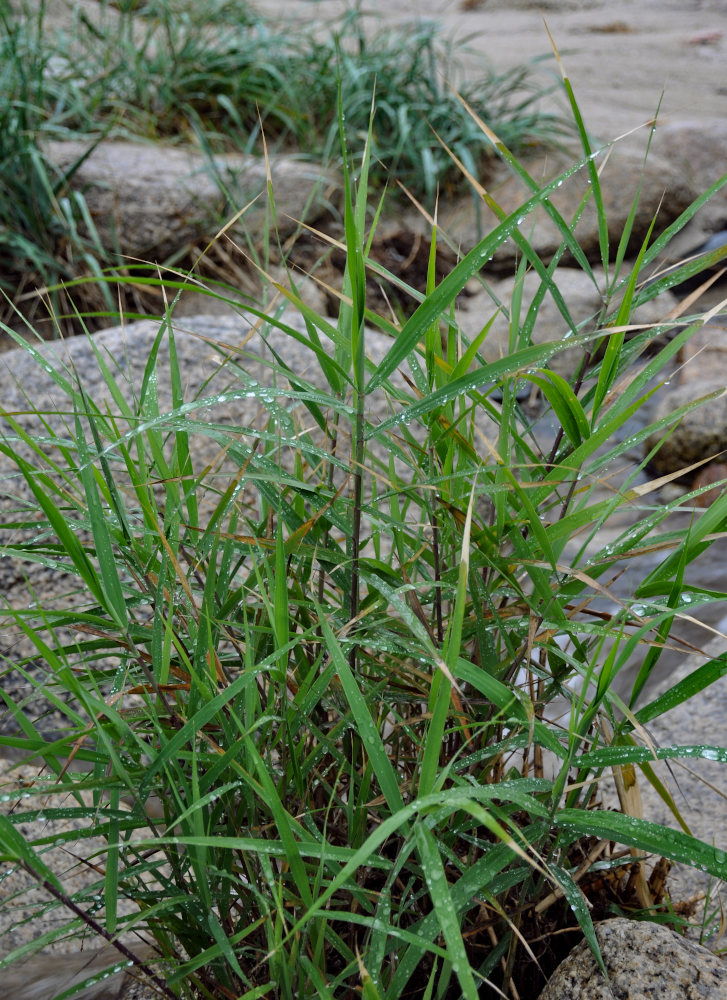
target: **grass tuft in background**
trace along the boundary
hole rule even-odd
[[[411,28],[371,32],[358,6],[334,25],[278,25],[264,20],[245,4],[210,0],[194,5],[155,0],[146,4],[97,3],[96,8],[79,7],[62,28],[44,3],[3,7],[0,23],[0,79],[2,196],[0,200],[0,287],[35,325],[51,311],[54,328],[71,331],[75,313],[59,285],[76,277],[129,274],[117,248],[102,246],[81,191],[73,187],[73,172],[103,138],[143,139],[195,146],[209,158],[220,152],[254,153],[259,150],[262,128],[271,149],[307,156],[317,163],[340,166],[337,112],[340,85],[347,118],[347,140],[353,154],[360,156],[368,128],[374,84],[378,95],[373,126],[370,184],[378,189],[395,178],[431,207],[437,190],[461,188],[464,180],[440,141],[450,147],[475,174],[493,157],[490,144],[448,86],[459,84],[470,105],[516,149],[535,142],[554,142],[565,130],[564,120],[540,107],[545,87],[529,65],[501,73],[486,65],[470,84],[460,80],[464,46],[439,42],[434,23],[421,23]],[[95,325],[94,312],[111,313],[118,304],[104,282],[78,286],[75,305]],[[47,141],[76,138],[87,141],[87,152],[63,172],[49,159]],[[137,285],[125,308],[133,313],[150,306]],[[183,256],[159,262],[186,269],[199,254],[188,247]],[[225,180],[218,171],[212,171],[224,194]],[[2,318],[16,322],[9,307]]]

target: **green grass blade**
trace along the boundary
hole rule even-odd
[[[43,862],[23,835],[5,815],[0,814],[0,852],[6,861],[19,862],[31,872],[35,878],[47,882],[59,892],[63,893],[63,888],[58,878],[48,866]]]
[[[554,371],[544,371],[539,374],[525,373],[524,378],[537,384],[545,395],[562,427],[575,449],[588,439],[590,432],[589,423],[582,406],[575,394],[572,387],[564,378]]]
[[[319,619],[326,642],[326,646],[347,699],[357,731],[362,740],[373,769],[392,814],[399,812],[404,806],[399,785],[399,781],[365,700],[323,610],[319,608]]]
[[[550,863],[549,871],[565,897],[577,919],[586,940],[601,970],[606,977],[608,976],[603,960],[586,898],[574,881],[569,871],[560,866]]]
[[[108,933],[113,935],[116,931],[118,920],[118,897],[120,852],[119,837],[120,832],[118,819],[113,814],[117,812],[119,807],[119,791],[116,787],[110,794],[109,805],[110,809],[108,841],[106,856],[104,887],[104,894],[106,929]]]
[[[450,712],[452,677],[457,664],[462,643],[462,628],[467,600],[467,586],[469,571],[471,528],[475,488],[473,484],[463,529],[458,572],[457,590],[443,649],[443,657],[447,667],[447,675],[439,668],[432,679],[429,700],[431,719],[427,734],[418,783],[418,795],[426,795],[433,791],[439,776],[439,761],[445,729]]]
[[[693,698],[727,673],[727,654],[723,654],[702,665],[661,695],[637,711],[634,715],[639,722],[644,725],[670,711],[678,705],[683,704]]]
[[[440,283],[435,292],[427,297],[403,327],[395,343],[381,362],[366,388],[367,394],[382,384],[425,336],[425,331],[445,312],[473,275],[483,267],[502,243],[515,232],[523,217],[544,200],[557,188],[564,178],[578,168],[574,168],[540,190],[509,216],[467,254]]]
[[[435,838],[430,830],[422,823],[417,823],[414,828],[415,837],[424,875],[435,911],[440,932],[443,934],[447,947],[448,956],[459,982],[463,997],[467,1000],[477,1000],[478,994],[471,968],[462,937],[458,916],[450,894],[446,876]]]
[[[90,462],[88,448],[81,425],[80,417],[76,414],[76,438],[80,463],[80,477],[85,494],[89,519],[99,566],[99,581],[106,598],[105,605],[114,618],[116,625],[125,631],[128,626],[128,615],[107,517],[104,513],[99,496],[98,487]]]
[[[555,824],[565,832],[572,834],[600,837],[701,869],[723,880],[727,879],[727,853],[680,831],[667,828],[644,820],[614,812],[565,809],[555,815]]]

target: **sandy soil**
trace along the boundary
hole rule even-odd
[[[664,92],[659,118],[664,122],[682,119],[706,121],[727,116],[727,5],[721,0],[586,0],[545,0],[539,3],[526,0],[402,0],[392,5],[389,0],[363,0],[362,9],[386,23],[410,21],[414,18],[437,19],[445,38],[465,39],[474,52],[485,56],[500,70],[552,51],[546,24],[560,53],[589,128],[605,141],[637,127],[652,118]],[[272,17],[302,21],[322,19],[328,22],[352,6],[351,0],[256,0],[256,8]],[[476,73],[478,57],[470,57],[470,70]],[[554,60],[548,60],[550,74],[556,69]]]

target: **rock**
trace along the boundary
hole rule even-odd
[[[724,251],[727,246],[727,230],[722,229],[716,232],[710,232],[695,218],[670,243],[651,270],[655,280],[659,279],[698,257],[716,251]],[[703,266],[703,270],[673,286],[671,292],[682,299],[701,286],[712,276],[718,276],[717,280],[706,292],[702,292],[693,307],[692,312],[698,309],[705,311],[724,297],[724,272],[727,267],[727,256],[708,266]],[[708,223],[703,212],[701,222]]]
[[[649,461],[650,471],[659,476],[677,472],[707,458],[716,457],[727,448],[727,392],[724,379],[712,380],[697,386],[691,382],[675,387],[658,402],[653,419],[658,420],[698,397],[721,390],[722,394],[686,413],[675,428],[668,427],[649,436],[644,443],[644,454],[648,453],[660,443],[659,449]]]
[[[725,766],[719,760],[701,759],[650,761],[653,773],[670,794],[691,833],[718,851],[727,851],[727,825],[725,821]],[[722,604],[692,610],[693,620],[681,622],[677,631],[685,642],[671,641],[655,667],[637,707],[642,707],[694,675],[702,665],[727,653],[727,608]],[[688,700],[675,705],[649,723],[650,738],[659,746],[675,746],[702,743],[725,747],[727,740],[724,706],[727,701],[727,676],[720,676],[710,685]],[[675,862],[669,875],[669,895],[674,903],[695,902],[696,922],[724,897],[724,885],[698,868]],[[680,824],[657,788],[638,770],[644,819],[669,829],[680,830]],[[692,585],[720,591],[724,585],[723,561],[716,555],[693,576]],[[635,664],[633,676],[643,663],[643,652]]]
[[[725,156],[727,149],[727,126],[723,120],[676,121],[657,126],[653,146],[656,153],[669,162],[693,191],[695,197],[702,194],[723,176]],[[727,185],[725,185],[702,207],[666,249],[661,261],[662,266],[667,266],[684,259],[697,252],[703,252],[723,246],[727,221]],[[680,293],[698,285],[699,281],[694,278]],[[701,276],[701,282],[708,277],[708,272]]]
[[[257,317],[241,314],[235,317],[188,316],[175,323],[176,343],[186,401],[191,402],[199,397],[212,400],[228,389],[238,394],[222,403],[200,407],[189,414],[190,419],[216,422],[239,430],[241,440],[251,442],[263,429],[270,415],[229,367],[221,363],[223,357],[208,341],[222,343],[233,360],[238,360],[249,378],[264,386],[271,386],[270,347],[283,357],[294,373],[319,389],[327,386],[314,354],[292,337],[272,326],[267,332],[264,345]],[[92,338],[81,336],[41,346],[44,354],[57,362],[62,358],[78,372],[89,397],[102,406],[110,397],[94,353],[93,344],[112,368],[121,391],[130,400],[138,391],[160,323],[152,321],[142,321],[94,333]],[[4,375],[3,406],[32,438],[42,432],[42,423],[34,411],[64,413],[68,407],[67,399],[44,368],[21,348],[0,356],[0,366]],[[28,589],[31,585],[39,599],[72,600],[55,596],[73,593],[75,580],[70,574],[6,557],[0,560],[0,591],[10,607],[24,607],[31,600]],[[14,463],[0,454],[0,477],[5,477],[0,496],[0,525],[13,517],[18,503],[33,502],[23,481],[14,475]],[[221,446],[217,435],[198,432],[189,435],[196,469],[220,460]],[[294,403],[286,394],[286,381],[278,379],[274,402],[284,408],[296,427],[312,423],[302,403]],[[172,396],[168,370],[164,362],[166,347],[161,345],[157,390],[162,414],[172,408]],[[368,417],[374,425],[389,417],[394,406],[381,391],[367,397]],[[380,361],[392,346],[391,338],[371,329],[367,333],[367,352],[374,362]],[[301,314],[291,309],[282,315],[280,320],[299,332],[305,329]],[[497,426],[480,413],[477,426],[493,443],[497,441]],[[32,647],[22,636],[13,648],[13,656],[35,655]],[[199,487],[200,505],[203,509],[206,487],[216,496],[220,483],[214,476],[212,482],[203,482]],[[0,619],[0,636],[6,646],[19,637]],[[291,428],[292,445],[283,449],[283,461],[292,467],[296,447]],[[340,432],[337,456],[346,459],[346,436]],[[370,449],[381,460],[385,457],[383,448],[372,440]],[[407,390],[405,380],[395,373],[392,379],[397,388]],[[408,430],[424,439],[425,430],[412,425]],[[219,467],[219,473],[233,473],[232,464]],[[123,478],[125,472],[114,463],[114,473]],[[0,545],[6,541],[8,532],[0,529]],[[246,500],[253,500],[253,487],[245,493]],[[330,342],[321,334],[322,344],[330,349]],[[407,474],[403,464],[397,466],[402,476]],[[0,733],[5,713],[0,710]],[[3,433],[10,429],[0,420]],[[341,471],[338,486],[346,478]]]
[[[721,250],[727,247],[727,230],[722,229],[714,234],[701,245],[692,251],[695,255],[708,253],[717,250]]]
[[[509,353],[509,321],[502,311],[498,312],[492,298],[484,288],[479,288],[476,293],[461,300],[459,318],[461,329],[470,338],[475,337],[489,320],[495,315],[492,325],[481,349],[481,353],[490,364]],[[606,283],[602,269],[594,268],[595,284],[586,273],[578,269],[562,267],[555,272],[554,280],[576,325],[584,324],[578,332],[583,334],[594,327],[593,320],[599,315],[603,305],[602,290]],[[568,332],[567,325],[552,296],[548,293],[541,304],[531,338],[533,344],[562,340]],[[634,324],[658,324],[676,301],[667,293],[641,306],[633,315],[630,322]],[[584,347],[563,349],[550,359],[549,367],[568,379],[575,373],[584,355]],[[528,309],[541,284],[537,273],[530,271],[523,280],[524,291],[521,312],[521,325],[524,320]],[[509,309],[515,285],[513,279],[498,281],[488,281],[488,286],[505,307]]]
[[[143,981],[136,981],[130,983],[123,992],[123,1000],[159,1000],[160,995],[157,989]]]
[[[654,218],[658,216],[655,232],[663,231],[701,192],[666,158],[651,153],[644,164],[644,148],[617,144],[596,158],[597,166],[602,167],[601,182],[610,238],[614,256],[640,183],[642,187],[629,245],[631,253],[639,248]],[[439,210],[441,228],[465,250],[470,249],[500,221],[485,204],[473,211],[473,195],[468,195]],[[549,261],[561,243],[560,232],[541,206],[524,217],[520,230],[544,261]],[[507,215],[514,212],[533,194],[521,181],[500,165],[486,188]],[[573,220],[589,184],[588,170],[585,166],[563,181],[550,197],[552,202],[568,223]],[[578,162],[579,153],[551,153],[546,157],[526,162],[529,173],[539,183],[554,178]],[[574,231],[583,252],[592,260],[600,260],[597,214],[592,197]],[[509,270],[520,252],[510,237],[493,255],[491,270]]]
[[[301,301],[318,315],[326,315],[328,311],[328,298],[321,286],[314,278],[297,270],[288,270],[282,265],[269,264],[265,272],[270,281],[264,288],[259,290],[255,299],[256,307],[263,309],[274,309],[288,301],[275,286],[280,285],[292,295],[299,297]],[[225,316],[234,320],[250,304],[250,294],[240,289],[237,283],[237,279],[233,279],[234,288],[226,287],[221,298],[199,291],[195,291],[191,285],[174,306],[175,319],[205,315],[209,317],[218,317]],[[261,301],[264,295],[265,303]]]
[[[271,384],[273,375],[269,365],[276,351],[296,376],[322,390],[329,387],[314,353],[289,334],[272,325],[265,325],[258,317],[240,312],[235,316],[186,316],[174,324],[176,346],[187,402],[199,397],[214,400],[224,389],[239,390],[239,398],[228,399],[222,404],[203,406],[191,415],[206,420],[220,419],[230,426],[252,429],[265,414],[259,404],[241,383],[239,377],[221,362],[227,356],[240,363],[247,378],[264,386]],[[90,337],[80,336],[41,345],[37,349],[56,365],[62,360],[80,373],[81,383],[96,403],[110,397],[94,352],[99,351],[116,376],[117,383],[129,400],[139,390],[150,351],[161,326],[159,321],[145,320],[103,330]],[[32,435],[42,425],[34,410],[54,412],[67,398],[40,364],[22,348],[0,355],[0,370],[4,372],[3,406]],[[391,337],[372,329],[366,329],[366,353],[374,364],[381,361],[392,345]],[[162,346],[158,375],[159,406],[162,413],[172,405],[172,394]],[[367,396],[368,417],[373,423],[388,418],[393,410],[382,392]],[[290,307],[279,315],[278,322],[301,334],[306,331],[302,315]],[[286,382],[278,377],[275,390],[281,401],[286,402]],[[398,388],[406,389],[405,379],[395,372],[391,380]],[[331,342],[321,333],[323,348],[333,354]],[[289,402],[289,414],[303,407]],[[223,346],[222,354],[213,348],[213,343]],[[0,468],[8,461],[0,456]]]
[[[596,924],[596,934],[610,983],[606,981],[585,941],[581,942],[560,965],[541,994],[539,1000],[649,1000],[727,1000],[727,966],[707,949],[680,936],[662,925],[618,918]]]
[[[722,496],[727,480],[727,465],[723,462],[712,462],[698,470],[691,485],[694,490],[708,486],[712,487],[697,497],[694,502],[696,506],[704,508],[708,507]]]
[[[727,338],[725,334],[727,329],[724,318],[716,318],[694,332],[681,351],[681,364],[673,384],[680,385],[690,384],[694,395],[702,395],[701,387],[716,378],[718,373],[724,371],[727,364]]]
[[[173,255],[199,244],[200,250],[236,212],[253,202],[228,233],[245,247],[247,237],[255,244],[263,239],[268,211],[266,168],[264,159],[238,154],[219,155],[210,160],[194,150],[153,143],[110,141],[101,143],[82,163],[71,180],[72,189],[82,192],[103,246],[129,257],[162,262]],[[309,162],[289,156],[270,157],[278,227],[283,238],[295,231],[298,220],[315,221],[337,195],[338,185],[332,174]],[[62,170],[68,169],[89,147],[81,142],[50,142],[45,148],[49,158]],[[222,191],[229,191],[232,205]]]
[[[2,972],[2,996],[8,1000],[49,1000],[94,975],[103,976],[99,982],[74,994],[74,1000],[116,1000],[125,994],[131,978],[124,969],[105,976],[106,970],[127,961],[115,947],[109,946],[98,950],[85,950],[69,955],[41,952],[22,962],[13,964]]]
[[[727,149],[727,123],[722,119],[703,121],[674,121],[657,127],[654,143],[654,150],[668,162],[690,188],[695,191],[695,196],[702,194],[725,173],[725,153]],[[700,215],[705,215],[723,225],[727,220],[727,184],[700,210]]]

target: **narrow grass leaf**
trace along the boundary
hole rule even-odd
[[[588,439],[590,432],[589,423],[582,406],[575,394],[572,387],[564,378],[554,371],[544,371],[538,374],[525,373],[523,377],[539,386],[551,405],[554,413],[575,449]]]
[[[323,610],[319,608],[319,619],[328,652],[331,658],[352,713],[352,717],[371,763],[373,769],[392,814],[397,813],[404,805],[399,785],[400,783],[365,700]]]
[[[474,979],[462,936],[457,911],[452,901],[444,867],[434,835],[423,823],[417,823],[414,828],[415,837],[424,875],[437,919],[438,925],[447,945],[448,957],[459,982],[463,997],[467,1000],[478,1000],[478,994]]]
[[[7,861],[19,862],[38,880],[46,881],[59,892],[63,893],[63,888],[58,878],[36,853],[23,835],[5,815],[0,814],[0,851]]]
[[[723,880],[727,879],[727,856],[726,852],[677,830],[666,828],[655,823],[614,812],[565,809],[555,815],[555,824],[570,834],[600,837],[659,856],[663,856],[707,872]]]
[[[688,701],[707,688],[716,681],[727,674],[727,653],[721,655],[700,666],[686,677],[635,713],[637,720],[644,725],[670,711],[675,707]]]
[[[78,413],[75,420],[77,446],[81,463],[80,476],[85,493],[89,519],[99,566],[100,583],[106,598],[105,605],[118,627],[125,631],[128,626],[128,614],[117,566],[113,542],[109,528],[108,519],[103,510],[96,481],[89,459],[89,452]]]
[[[608,979],[608,974],[601,954],[587,900],[573,879],[569,871],[560,866],[550,863],[549,872],[562,891],[584,934],[592,953],[604,975]]]

